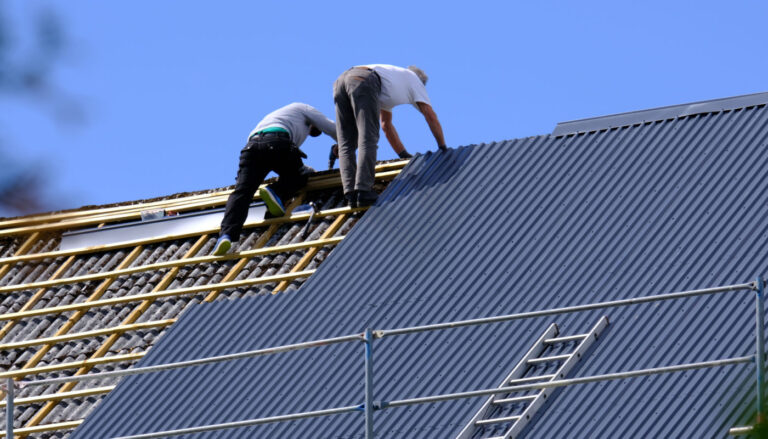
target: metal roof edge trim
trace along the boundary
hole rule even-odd
[[[670,106],[656,108],[576,120],[558,123],[552,132],[553,136],[558,137],[567,135],[621,127],[648,122],[688,116],[698,114],[731,110],[766,104],[768,100],[768,92],[757,93]]]
[[[172,235],[179,235],[196,232],[202,232],[219,226],[226,210],[222,207],[203,211],[184,213],[148,220],[141,220],[95,228],[82,229],[62,233],[59,249],[63,251],[83,249],[96,246],[102,246],[150,239],[157,236]],[[266,210],[264,203],[260,201],[250,204],[246,218],[252,220],[263,217]]]

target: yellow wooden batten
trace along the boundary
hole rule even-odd
[[[14,399],[14,406],[36,404],[54,400],[71,399],[84,397],[108,393],[116,387],[114,386],[101,387],[60,393],[43,395],[32,397]],[[6,407],[8,403],[4,400],[0,400],[0,407]]]
[[[23,435],[25,436],[29,434],[62,430],[71,430],[79,426],[84,420],[71,421],[51,424],[40,425],[32,427],[27,427],[14,429],[14,435]],[[5,437],[6,435],[4,428],[0,433],[0,437]]]
[[[0,379],[15,378],[22,378],[28,376],[38,375],[50,372],[81,368],[81,367],[105,364],[136,361],[144,357],[147,352],[138,352],[140,353],[125,354],[73,362],[55,364],[55,365],[42,366],[26,369],[21,369],[10,371],[0,373]]]
[[[233,253],[222,256],[204,256],[150,264],[142,266],[120,269],[99,273],[29,283],[25,284],[11,285],[0,287],[0,293],[50,287],[55,286],[123,276],[140,272],[205,263],[243,258],[249,258],[256,256],[287,252],[307,248],[334,245],[341,241],[343,237],[324,239],[272,247],[261,248],[237,253]]]
[[[9,343],[5,344],[0,344],[0,350],[6,350],[24,348],[44,344],[52,344],[66,342],[79,339],[108,335],[119,334],[130,331],[135,331],[169,326],[177,320],[175,318],[163,320],[129,324],[89,331],[42,338]]]

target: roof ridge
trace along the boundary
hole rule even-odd
[[[55,212],[50,212],[0,220],[0,235],[12,232],[20,228],[43,224],[51,224],[65,221],[69,222],[91,218],[95,220],[105,216],[104,222],[111,222],[113,216],[137,218],[141,210],[166,208],[177,211],[182,211],[222,205],[226,202],[226,198],[232,191],[232,186],[210,189],[197,192],[185,192],[169,195],[164,197],[97,206],[85,206],[80,208]],[[339,180],[339,169],[321,171],[311,174],[307,187],[308,190],[328,187],[329,182]],[[376,171],[381,172],[403,168],[409,161],[399,159],[394,161],[382,161],[377,163]]]
[[[768,92],[743,95],[654,108],[562,122],[558,123],[551,134],[558,137],[567,135],[622,127],[674,118],[684,117],[699,114],[733,110],[768,104]]]

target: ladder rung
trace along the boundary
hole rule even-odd
[[[544,341],[545,344],[552,344],[563,343],[573,341],[583,340],[584,338],[588,337],[588,334],[582,334],[578,335],[568,336],[546,339]]]
[[[508,385],[513,385],[539,381],[546,380],[550,380],[556,377],[556,374],[552,374],[548,375],[545,375],[530,377],[515,379],[508,381]]]
[[[510,403],[523,402],[533,400],[539,395],[537,394],[533,395],[523,396],[494,400],[493,403],[496,404],[505,404]]]
[[[566,354],[562,355],[552,356],[548,357],[534,358],[527,360],[527,364],[538,364],[556,361],[561,361],[566,360],[570,358],[572,354]]]
[[[507,416],[509,417],[493,418],[482,420],[476,421],[476,425],[485,425],[490,424],[507,422],[511,422],[519,420],[522,416]]]

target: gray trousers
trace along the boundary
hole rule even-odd
[[[379,117],[380,109],[379,98],[381,91],[381,79],[373,71],[361,68],[352,68],[341,74],[334,84],[334,99],[336,111],[336,124],[339,149],[339,163],[344,194],[351,194],[353,190],[364,191],[372,191],[375,177],[375,168],[380,127]],[[357,148],[357,160],[354,153]]]

